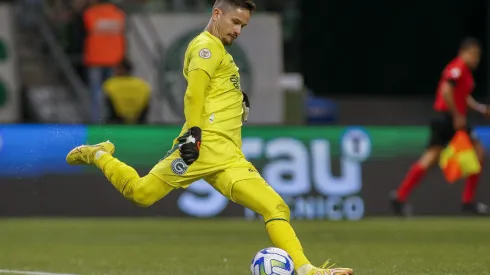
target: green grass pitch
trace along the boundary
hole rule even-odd
[[[24,270],[91,275],[248,275],[250,261],[258,250],[271,245],[262,222],[227,219],[200,220],[159,218],[155,219],[0,219],[0,269]],[[342,266],[354,268],[357,275],[426,275],[490,274],[490,219],[436,218],[419,218],[410,220],[394,219],[366,219],[358,222],[308,221],[292,221],[307,254],[314,264],[320,264],[328,258]]]

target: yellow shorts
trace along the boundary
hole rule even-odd
[[[234,183],[239,181],[257,178],[262,179],[255,167],[248,161],[247,161],[240,148],[230,140],[218,135],[212,134],[208,134],[203,137],[200,151],[200,155],[197,161],[190,165],[186,165],[180,157],[178,147],[174,145],[173,152],[154,166],[154,168],[149,172],[174,188],[186,188],[194,182],[203,179],[226,197],[231,198],[231,191]]]

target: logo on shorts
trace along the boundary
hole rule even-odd
[[[185,174],[188,168],[187,164],[180,158],[173,160],[171,164],[171,168],[174,173],[178,175],[182,175]]]
[[[199,53],[200,57],[205,59],[209,59],[211,57],[211,53],[209,49],[205,48],[203,49],[201,49]]]

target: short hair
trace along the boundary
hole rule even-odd
[[[212,7],[216,8],[219,7],[224,4],[230,5],[235,7],[250,10],[248,11],[253,12],[256,10],[256,6],[253,2],[252,0],[216,0],[214,6]]]
[[[474,47],[481,48],[481,44],[479,40],[476,38],[472,37],[468,37],[468,38],[463,39],[460,45],[460,50],[467,50]]]

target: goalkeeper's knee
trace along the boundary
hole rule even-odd
[[[265,209],[264,213],[260,213],[263,217],[264,220],[266,224],[269,222],[277,220],[282,220],[288,222],[290,221],[290,210],[287,204],[279,197],[280,198],[273,200],[275,201],[271,201],[270,206],[266,209]]]
[[[128,198],[136,204],[142,207],[148,207],[152,205],[158,201],[171,191],[173,190],[173,188],[158,178],[152,175],[147,176],[130,182],[127,184],[131,184],[131,192],[126,197]]]
[[[134,186],[130,198],[133,202],[139,206],[144,207],[148,207],[152,205],[157,201],[151,193],[151,188],[146,184],[145,183],[142,178],[139,178],[134,184]]]

